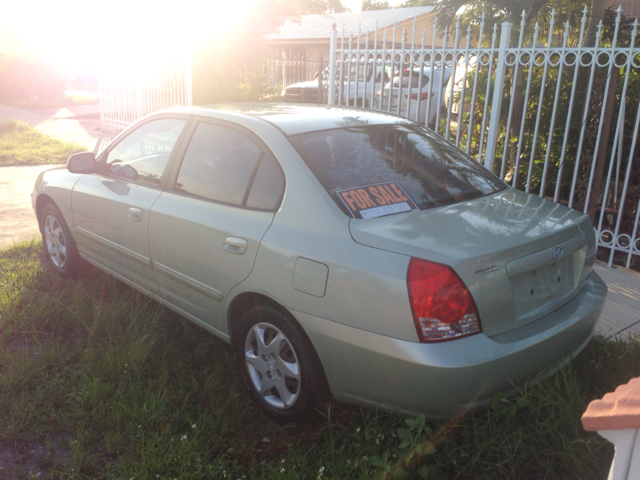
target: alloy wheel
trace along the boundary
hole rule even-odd
[[[301,378],[300,365],[294,349],[288,338],[276,327],[267,323],[258,323],[249,330],[245,340],[244,354],[248,373],[253,386],[263,400],[276,409],[284,410],[293,406],[300,396],[301,388]]]
[[[65,266],[67,261],[67,246],[61,224],[54,215],[48,215],[45,220],[44,225],[44,234],[47,251],[53,264],[62,270]]]

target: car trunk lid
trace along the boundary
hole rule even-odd
[[[365,220],[353,219],[350,223],[351,234],[356,242],[373,247],[392,251],[452,266],[470,290],[478,307],[484,333],[490,336],[501,334],[536,320],[565,304],[580,291],[593,263],[595,252],[595,240],[588,216],[563,206],[511,188],[483,198],[449,206]]]

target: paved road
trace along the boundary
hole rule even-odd
[[[61,165],[39,165],[37,166],[8,166],[0,167],[0,250],[18,241],[29,240],[35,236],[39,236],[37,222],[32,208],[30,195],[39,172]]]
[[[113,136],[106,134],[100,131],[99,105],[86,105],[64,108],[48,108],[31,110],[24,110],[0,104],[0,122],[13,119],[24,121],[45,134],[66,142],[75,142],[84,146],[89,151],[99,152]]]
[[[75,142],[85,146],[88,151],[100,151],[113,137],[100,131],[99,104],[82,105],[63,108],[46,108],[31,110],[24,110],[0,104],[0,122],[13,119],[24,121],[45,134],[66,142]],[[35,180],[40,172],[61,165],[36,165],[38,166],[0,167],[0,248],[7,247],[16,241],[29,240],[35,235],[39,236],[36,220],[32,210],[30,196]]]

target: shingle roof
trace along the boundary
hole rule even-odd
[[[635,19],[636,18],[640,19],[640,0],[607,0],[606,7],[610,9],[617,10],[618,6],[620,6],[623,14],[627,20]]]
[[[413,7],[360,12],[354,13],[339,13],[319,15],[308,15],[302,16],[299,23],[288,19],[278,32],[268,35],[268,40],[317,39],[329,38],[332,24],[336,24],[337,31],[341,32],[343,24],[346,31],[357,32],[359,25],[363,33],[376,30],[376,21],[378,29],[389,26],[396,22],[412,19],[432,12],[435,7]]]

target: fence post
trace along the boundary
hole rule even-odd
[[[184,63],[185,74],[186,102],[186,106],[192,106],[193,104],[192,74],[192,60],[191,49],[189,48],[186,52]]]
[[[493,95],[489,128],[485,153],[485,166],[488,170],[493,171],[497,143],[500,115],[506,68],[506,57],[510,39],[512,23],[508,22],[503,22],[501,26],[501,33],[499,49],[497,59],[497,64],[493,91]]]
[[[98,74],[98,89],[99,95],[100,117],[101,131],[105,131],[107,130],[105,122],[105,116],[106,104],[105,106],[106,98],[106,94],[104,86],[104,71],[105,70],[101,69]]]
[[[282,52],[282,86],[283,92],[287,85],[286,74],[286,67],[287,57],[285,49],[283,47]]]
[[[335,89],[336,67],[336,60],[337,38],[337,34],[336,25],[335,22],[332,26],[330,37],[330,51],[329,60],[328,83],[328,105],[334,105],[335,101]]]

